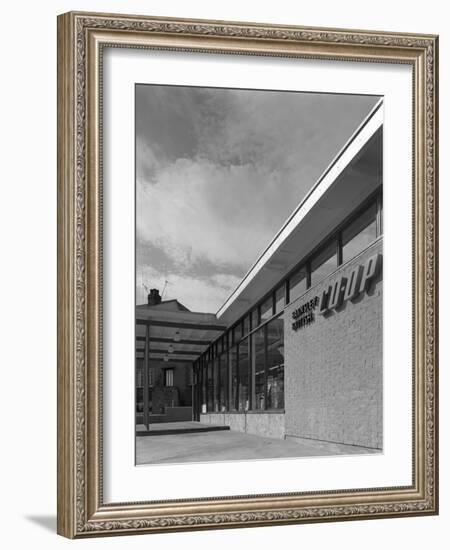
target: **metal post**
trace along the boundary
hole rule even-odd
[[[149,335],[150,327],[147,323],[146,327],[145,340],[144,358],[143,373],[143,405],[144,409],[143,414],[143,421],[147,431],[149,430]]]
[[[257,335],[258,331],[254,331],[249,337],[251,340],[250,342],[252,350],[250,367],[251,371],[251,400],[252,410],[257,410],[256,401],[256,347]]]
[[[227,355],[228,367],[229,393],[228,391],[229,399],[229,410],[230,412],[234,410],[233,395],[233,389],[232,384],[233,380],[232,363],[232,352],[233,346],[232,329],[229,330],[228,337],[228,350]]]
[[[248,397],[249,405],[248,410],[253,410],[254,406],[254,371],[253,364],[252,341],[252,335],[247,336],[248,356],[248,386],[249,384],[248,393]]]
[[[194,366],[195,365],[191,364],[192,375],[191,384],[191,420],[194,421],[195,419],[194,407],[195,393],[194,387],[195,377],[195,373]]]

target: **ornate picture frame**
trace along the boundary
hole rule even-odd
[[[438,513],[438,182],[438,36],[231,22],[72,12],[58,16],[58,533],[68,538],[297,523],[426,515]],[[412,483],[408,485],[335,489],[195,498],[153,499],[150,490],[147,501],[105,502],[103,430],[103,238],[103,117],[102,113],[103,55],[106,48],[125,48],[160,51],[188,52],[267,57],[408,65],[412,70],[412,179],[410,201],[412,205],[412,404]]]

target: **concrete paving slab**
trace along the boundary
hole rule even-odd
[[[267,438],[233,431],[228,431],[164,435],[157,437],[136,437],[136,465],[151,464],[199,462],[264,459],[277,458],[367,454],[379,453],[379,450],[306,439],[290,438],[284,440]]]

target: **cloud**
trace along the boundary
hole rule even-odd
[[[256,251],[262,250],[272,237],[279,224],[276,216],[271,218],[270,209],[281,184],[277,174],[251,165],[227,166],[216,165],[204,160],[181,159],[159,172],[156,185],[149,185],[142,181],[137,182],[137,229],[139,238],[163,249],[173,260],[175,265],[181,270],[187,262],[207,261],[217,265],[218,269],[231,266],[242,276],[248,268],[249,260],[254,259]],[[292,201],[286,205],[286,215],[292,207]]]
[[[171,279],[171,292],[181,301],[190,301],[196,309],[217,304],[211,311],[216,311],[277,232],[371,108],[378,98],[361,96],[191,88],[187,87],[143,86],[137,96],[137,250],[138,272],[154,279]]]
[[[165,281],[168,281],[164,295],[163,300],[177,299],[191,311],[215,313],[228,297],[240,281],[240,278],[231,275],[219,273],[205,280],[194,276],[187,276],[177,273],[163,273],[150,266],[141,266],[138,268],[137,279],[136,300],[137,304],[147,303],[147,293],[141,282],[149,281],[162,291],[165,285]]]

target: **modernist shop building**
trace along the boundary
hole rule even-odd
[[[204,424],[224,425],[233,430],[274,438],[305,438],[382,450],[382,380],[383,364],[382,320],[383,252],[382,141],[383,108],[381,100],[364,121],[216,314],[191,313],[177,301],[162,302],[154,290],[147,305],[137,307],[137,422],[146,425],[168,414],[170,419],[191,418]]]

